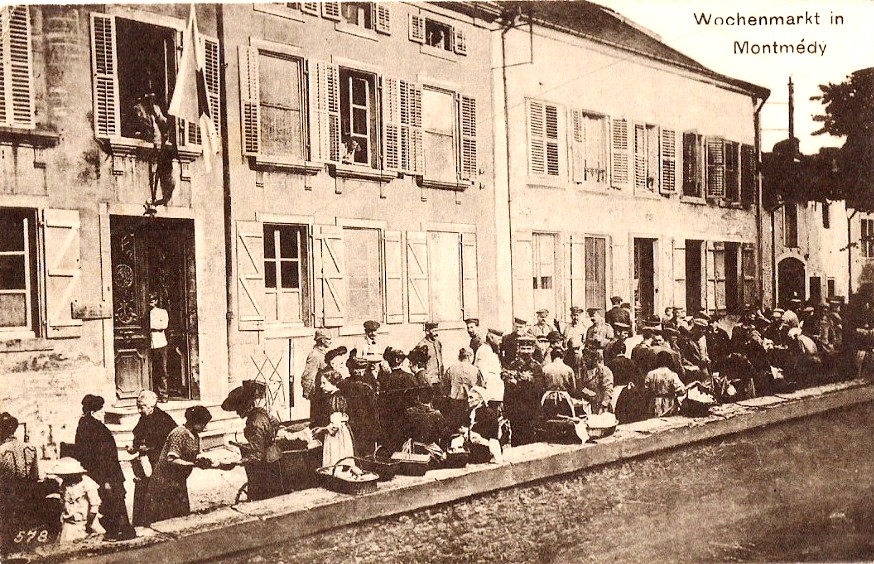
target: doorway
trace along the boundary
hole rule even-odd
[[[792,298],[805,299],[805,284],[806,278],[804,265],[800,260],[790,257],[780,261],[778,265],[778,304],[784,305]]]
[[[702,250],[703,242],[694,240],[686,240],[685,245],[685,252],[686,302],[685,306],[688,314],[694,314],[702,310]]]
[[[634,238],[634,263],[633,267],[634,281],[634,291],[635,307],[639,308],[638,319],[643,319],[647,316],[653,315],[655,311],[655,239]]]
[[[725,303],[727,312],[738,312],[742,305],[740,294],[739,273],[740,243],[725,242],[725,263]]]
[[[112,216],[110,220],[110,231],[113,279],[114,361],[117,394],[120,399],[135,398],[141,389],[154,389],[151,375],[149,314],[148,297],[150,293],[157,294],[158,306],[168,311],[167,354],[168,393],[171,399],[183,400],[199,398],[196,286],[193,221],[189,220]]]
[[[822,286],[821,277],[817,276],[811,276],[809,279],[809,296],[811,301],[815,303],[819,303],[822,299]]]

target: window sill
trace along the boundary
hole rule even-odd
[[[154,144],[139,139],[120,137],[110,137],[105,139],[109,146],[111,154],[122,156],[134,156],[147,158],[151,158],[156,150]],[[184,145],[177,148],[180,162],[191,162],[202,155],[202,147],[195,145]]]
[[[23,145],[41,148],[58,146],[60,135],[55,133],[44,130],[25,129],[21,128],[1,126],[0,129],[0,141],[5,142],[10,142],[15,145]]]
[[[309,161],[304,161],[276,156],[271,156],[259,155],[254,157],[250,157],[250,162],[255,170],[265,170],[269,171],[276,170],[308,175],[314,175],[325,169],[322,164]]]
[[[420,187],[434,189],[462,192],[473,186],[473,182],[469,181],[444,181],[427,179],[418,175],[417,179],[417,183]]]
[[[681,202],[695,205],[700,205],[702,206],[707,204],[707,202],[704,198],[700,197],[683,195],[679,198]]]
[[[446,50],[439,47],[434,47],[426,45],[422,45],[419,51],[423,54],[428,55],[448,61],[454,62],[457,61],[457,57],[455,53]]]
[[[263,326],[263,337],[268,340],[275,339],[280,339],[301,338],[305,337],[313,338],[315,329],[303,326],[301,323],[287,324],[272,324]]]
[[[529,187],[538,188],[565,189],[567,185],[563,178],[559,176],[529,175],[527,179],[527,183]]]
[[[13,333],[11,332],[7,334],[0,333],[0,353],[47,351],[50,351],[54,349],[53,343],[49,339],[35,338],[33,332],[23,332]]]
[[[657,192],[646,190],[635,190],[634,193],[635,197],[653,200],[660,200],[663,198]]]
[[[576,182],[575,185],[577,189],[588,193],[605,194],[609,193],[610,188],[608,184],[604,183],[596,183]]]
[[[372,180],[382,182],[387,182],[392,180],[398,178],[398,173],[393,171],[388,171],[376,169],[361,165],[341,164],[329,164],[329,173],[336,178],[347,178],[368,180]]]
[[[337,31],[373,41],[378,41],[378,35],[375,30],[367,29],[354,25],[343,22],[335,22],[335,29]]]

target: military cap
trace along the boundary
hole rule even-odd
[[[521,318],[517,317],[515,317],[514,320],[514,324],[521,325],[527,325],[527,321]]]
[[[438,323],[436,322],[425,322],[424,326],[424,330],[426,331],[436,329],[438,328]]]
[[[550,331],[546,337],[547,338],[549,342],[560,342],[563,340],[563,336],[560,332],[553,330],[554,331]]]

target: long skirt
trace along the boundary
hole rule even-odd
[[[245,464],[245,468],[248,482],[248,496],[249,500],[256,500],[265,499],[277,496],[283,494],[283,482],[279,462],[268,463],[255,461]]]
[[[147,494],[146,519],[148,524],[158,521],[189,515],[190,511],[190,505],[187,487],[187,474],[179,474],[173,475],[156,473],[152,476]]]
[[[323,441],[323,466],[332,466],[342,459],[354,456],[354,447],[351,433],[347,425],[341,425],[336,434],[326,434]]]
[[[135,478],[132,524],[135,526],[148,526],[146,514],[146,505],[149,485],[150,481],[149,477]]]
[[[111,488],[106,488],[106,483],[100,486],[99,493],[101,500],[101,506],[100,511],[103,516],[101,520],[101,525],[105,528],[108,535],[127,535],[133,533],[133,528],[128,517],[125,501],[125,489],[122,482],[108,484]]]

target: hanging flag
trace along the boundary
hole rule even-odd
[[[183,48],[176,79],[176,83],[168,110],[169,114],[200,126],[205,168],[211,171],[211,158],[220,150],[219,142],[210,111],[205,70],[205,50],[204,43],[198,31],[194,5],[192,3],[188,24],[183,39]]]

